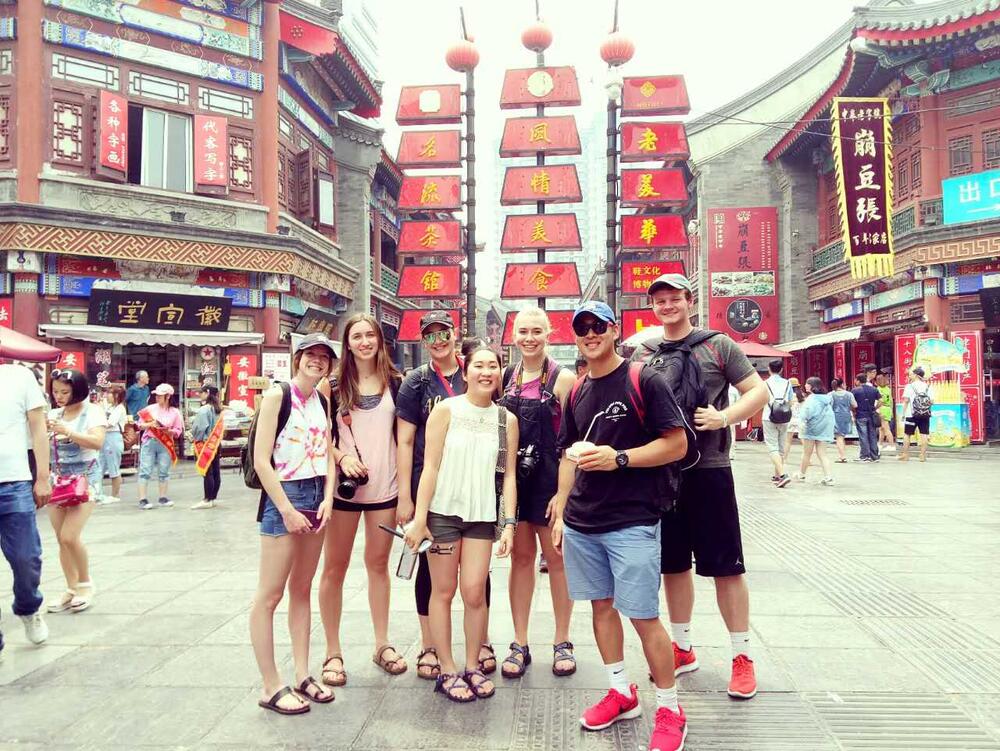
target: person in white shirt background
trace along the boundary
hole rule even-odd
[[[105,439],[101,454],[102,471],[111,481],[111,495],[101,494],[95,502],[99,505],[107,505],[119,502],[122,483],[121,464],[124,448],[124,428],[128,417],[125,402],[125,388],[119,384],[114,384],[108,388],[104,395],[104,407],[107,417]]]

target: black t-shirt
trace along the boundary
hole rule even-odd
[[[423,468],[425,445],[425,426],[431,411],[438,402],[450,396],[441,378],[429,363],[415,369],[408,374],[402,383],[396,398],[396,412],[398,417],[416,426],[414,445],[411,490],[415,502],[420,476]],[[451,387],[455,395],[464,393],[466,389],[461,367],[450,376],[443,377]]]
[[[853,388],[851,391],[855,398],[857,405],[857,416],[866,417],[870,417],[876,412],[881,401],[881,396],[876,388],[868,384]]]
[[[559,436],[559,446],[562,451],[584,437],[595,415],[604,412],[593,424],[588,440],[598,445],[608,445],[619,451],[645,445],[668,430],[684,426],[684,420],[664,376],[651,368],[644,368],[639,379],[645,413],[644,424],[639,418],[633,400],[635,396],[629,380],[629,364],[624,362],[611,373],[600,378],[586,377],[579,387],[571,405],[566,409]],[[578,471],[564,513],[564,522],[575,530],[587,533],[601,533],[629,527],[658,523],[665,508],[676,494],[679,469],[676,462],[662,467],[617,469],[612,471]]]

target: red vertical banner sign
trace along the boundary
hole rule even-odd
[[[726,333],[737,341],[750,340],[765,342],[776,342],[779,335],[777,209],[772,207],[750,207],[731,209],[709,209],[708,266],[710,283],[709,314],[709,327]]]
[[[803,360],[804,356],[803,352],[795,352],[792,356],[786,360],[787,371],[785,374],[789,379],[793,377],[799,380],[800,384],[803,383]]]
[[[127,174],[128,164],[128,106],[125,97],[101,89],[99,97],[100,120],[99,125],[99,165],[122,175]]]
[[[851,382],[857,374],[861,373],[866,365],[870,363],[874,363],[875,357],[875,347],[874,342],[853,342],[851,345],[851,351],[850,370],[847,374]]]
[[[983,389],[983,343],[981,330],[969,330],[967,331],[956,331],[951,334],[951,339],[963,352],[963,360],[968,369],[958,377],[963,401],[968,405],[971,426],[970,441],[981,442],[985,440],[985,423]]]
[[[228,168],[227,164],[228,144],[228,135],[227,118],[218,116],[194,115],[194,171],[195,181],[198,186],[228,187]]]
[[[0,298],[0,327],[8,328],[12,328],[13,304],[12,298]]]
[[[53,369],[70,369],[77,370],[86,373],[86,366],[84,352],[80,351],[63,351],[62,357],[53,367]]]
[[[252,391],[249,387],[249,379],[258,374],[258,357],[254,354],[242,354],[229,357],[231,372],[229,379],[229,401],[238,400],[251,402]]]
[[[970,422],[970,441],[979,443],[985,441],[985,426],[983,396],[983,392],[981,388],[964,387],[961,390],[962,400],[968,405]]]
[[[847,375],[847,370],[846,343],[840,342],[833,345],[833,376],[840,379],[849,387],[854,379],[848,380]]]
[[[827,352],[824,347],[807,349],[807,368],[806,377],[819,377],[826,387],[828,383],[828,362]]]
[[[913,360],[917,344],[917,338],[915,334],[895,335],[894,346],[894,396],[897,404],[902,402],[902,394],[909,380],[909,372],[913,365]]]

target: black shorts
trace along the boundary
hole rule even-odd
[[[715,577],[740,575],[746,572],[744,563],[738,511],[731,467],[692,469],[682,473],[678,500],[675,508],[662,517],[661,538],[661,572],[665,574],[683,573],[691,568],[693,555],[697,575]]]
[[[336,498],[333,501],[333,510],[349,512],[355,512],[378,511],[393,509],[398,505],[398,498],[394,498],[387,501],[376,503],[358,503]]]
[[[904,420],[904,431],[906,436],[913,436],[918,429],[921,436],[929,436],[930,416],[926,416],[918,417],[912,416]]]

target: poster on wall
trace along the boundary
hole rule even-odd
[[[253,390],[249,383],[250,378],[258,374],[258,357],[254,354],[242,354],[228,357],[231,368],[229,379],[229,401],[240,400],[253,405]]]
[[[852,385],[853,379],[848,379],[846,349],[846,343],[841,342],[833,344],[833,376],[839,379],[848,385],[848,389]]]
[[[262,375],[275,381],[287,382],[291,380],[291,363],[292,359],[291,354],[287,351],[280,352],[266,352],[262,353]]]
[[[857,374],[861,373],[867,365],[875,362],[875,346],[874,342],[853,342],[851,345],[851,350],[850,371],[847,373],[848,383],[852,382]]]
[[[0,327],[12,328],[13,308],[13,298],[0,298]]]
[[[777,209],[772,206],[708,210],[708,238],[709,248],[707,262],[709,277],[709,327],[724,332],[737,341],[750,340],[769,343],[777,341],[779,334],[779,310],[777,224]]]

